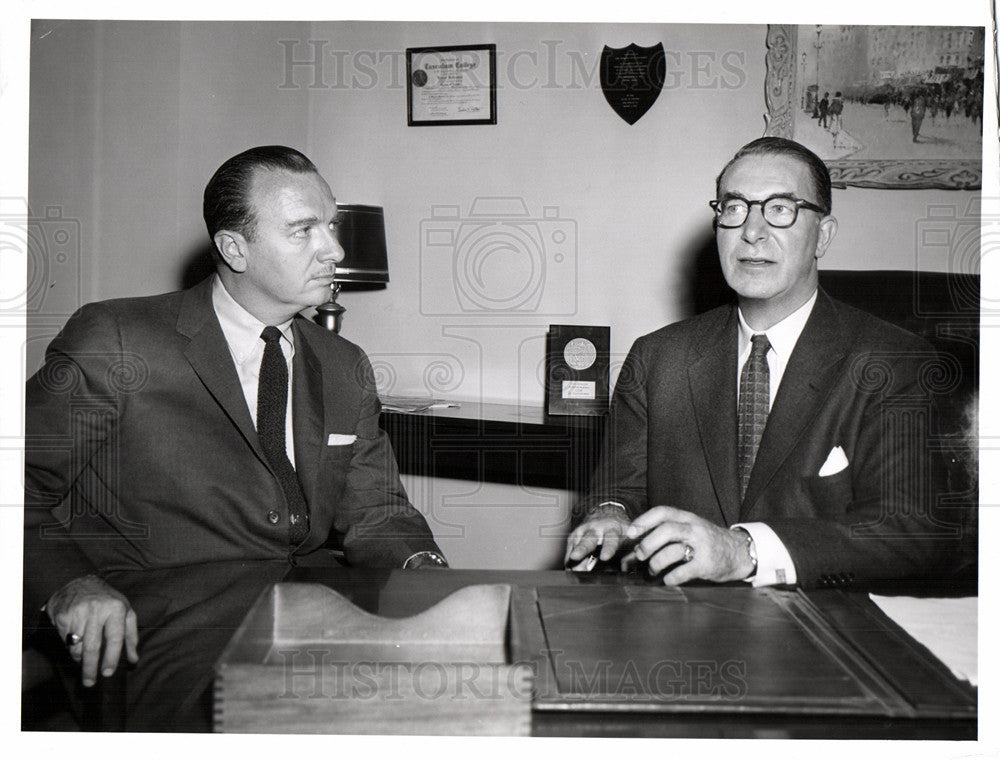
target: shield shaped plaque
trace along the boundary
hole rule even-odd
[[[632,125],[646,113],[656,100],[662,89],[665,78],[665,52],[662,43],[649,47],[641,47],[633,43],[624,48],[604,47],[601,55],[600,78],[603,93],[610,106],[623,120]]]

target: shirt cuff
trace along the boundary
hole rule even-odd
[[[760,522],[749,523],[738,523],[731,526],[744,529],[751,535],[757,555],[757,569],[754,576],[745,580],[755,587],[784,584],[793,585],[798,581],[793,561],[786,547],[777,535],[767,524]]]

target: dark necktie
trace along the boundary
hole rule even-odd
[[[738,456],[741,491],[741,501],[745,494],[763,431],[767,421],[770,401],[769,370],[766,355],[771,346],[765,334],[752,335],[752,351],[741,370],[738,407]]]
[[[265,341],[258,382],[257,428],[259,440],[269,464],[277,475],[287,502],[289,521],[289,540],[292,545],[298,545],[304,541],[309,531],[308,508],[295,472],[287,455],[285,434],[288,387],[288,369],[280,344],[281,333],[276,327],[268,326],[263,331],[260,338]]]

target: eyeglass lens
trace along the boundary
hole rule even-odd
[[[797,217],[798,207],[792,198],[775,197],[760,201],[752,201],[748,202],[739,198],[726,199],[718,204],[718,218],[720,226],[729,227],[737,227],[742,225],[748,216],[750,205],[761,204],[764,218],[767,223],[776,227],[787,227],[793,225]]]

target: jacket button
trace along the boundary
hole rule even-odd
[[[276,511],[272,510],[267,513],[267,519],[270,524],[275,525],[280,522],[280,514]]]

